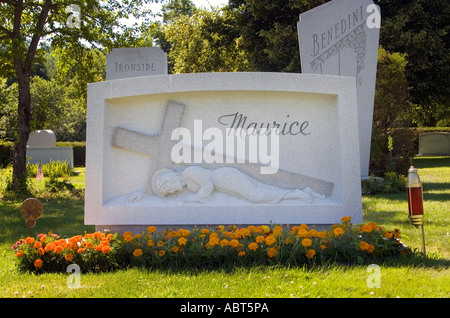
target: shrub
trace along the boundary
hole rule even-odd
[[[211,228],[207,227],[190,230],[182,229],[157,232],[155,227],[149,226],[146,232],[134,235],[130,232],[119,234],[96,232],[91,234],[79,235],[64,239],[54,234],[38,234],[36,238],[30,237],[19,240],[12,248],[17,260],[19,270],[39,273],[48,272],[62,272],[71,264],[78,264],[82,272],[90,272],[109,271],[122,268],[135,267],[175,269],[200,268],[231,268],[235,266],[251,266],[274,265],[300,266],[335,262],[353,264],[367,263],[382,259],[412,253],[400,240],[400,230],[387,231],[373,223],[352,226],[349,217],[344,217],[341,223],[333,225],[328,231],[318,231],[305,225],[283,228],[279,226],[249,226],[245,228],[239,228],[235,226]]]
[[[362,188],[362,192],[365,194],[393,193],[404,191],[406,185],[407,179],[404,175],[400,175],[394,172],[387,172],[384,174],[384,178],[377,178],[372,175],[368,178],[361,181]]]

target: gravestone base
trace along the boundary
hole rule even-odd
[[[48,163],[51,161],[63,161],[61,162],[67,161],[69,168],[74,168],[73,161],[74,161],[73,156],[73,148],[68,146],[64,147],[35,147],[27,146],[26,156],[30,158],[29,162],[33,164],[39,163],[40,164]]]
[[[288,224],[290,225],[282,224],[246,224],[242,226],[238,224],[222,224],[198,225],[188,225],[184,226],[176,225],[135,225],[119,225],[95,225],[95,231],[102,232],[118,233],[122,234],[128,231],[134,235],[139,234],[146,233],[146,229],[150,226],[155,226],[157,232],[163,231],[168,229],[177,231],[179,229],[186,229],[192,232],[195,228],[199,229],[204,228],[208,228],[213,229],[219,226],[223,226],[226,228],[234,225],[238,228],[243,227],[247,227],[251,225],[255,226],[259,226],[266,225],[272,228],[273,227],[278,225],[283,227],[284,229],[291,228],[302,224]],[[333,224],[305,224],[311,229],[316,229],[317,231],[321,231],[329,229]]]

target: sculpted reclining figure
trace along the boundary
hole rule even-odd
[[[311,204],[314,198],[322,199],[326,196],[315,192],[311,188],[299,189],[286,189],[263,183],[256,180],[247,175],[238,169],[233,167],[223,167],[212,170],[210,170],[197,166],[190,166],[181,171],[175,171],[168,169],[162,169],[155,172],[151,179],[151,186],[153,191],[157,196],[166,197],[184,192],[192,192],[192,195],[184,202],[195,202],[206,203],[214,191],[225,193],[232,196],[247,200],[253,203],[277,203],[283,200],[298,199]],[[138,195],[129,197],[128,202],[133,202],[142,198],[145,194]]]

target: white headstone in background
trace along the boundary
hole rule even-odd
[[[428,133],[423,133],[419,134],[419,154],[422,155],[446,155],[446,156],[450,155],[450,133],[446,132],[432,132]]]
[[[53,131],[49,130],[38,130],[30,133],[27,145],[31,147],[56,147],[56,137]]]
[[[69,146],[61,147],[56,147],[56,137],[53,131],[49,130],[38,130],[30,133],[29,138],[27,144],[26,155],[29,159],[28,162],[34,164],[38,163],[41,164],[48,163],[52,161],[58,161],[67,162],[70,168],[74,168],[73,161],[74,163],[73,154],[73,148]]]
[[[115,48],[106,56],[106,80],[143,76],[156,75],[163,75],[168,73],[167,55],[161,48],[155,47],[140,47],[138,48]]]
[[[299,40],[301,64],[303,73],[347,76],[355,77],[357,88],[359,131],[360,161],[361,177],[367,176],[369,172],[370,154],[374,99],[379,39],[380,13],[378,7],[370,0],[333,0],[299,15],[301,20],[297,23]]]

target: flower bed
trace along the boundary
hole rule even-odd
[[[343,217],[340,224],[335,224],[325,231],[318,231],[305,225],[287,227],[275,226],[249,226],[241,229],[235,226],[208,228],[196,228],[191,231],[184,229],[157,232],[155,227],[151,226],[143,233],[134,235],[128,231],[122,234],[98,232],[75,236],[68,238],[61,238],[55,234],[38,234],[36,238],[30,237],[19,240],[12,248],[15,253],[18,267],[21,271],[40,272],[65,272],[69,264],[78,264],[82,272],[100,272],[138,266],[138,267],[176,269],[185,268],[230,268],[236,266],[283,265],[298,266],[330,262],[362,264],[385,258],[407,254],[412,252],[400,242],[400,229],[386,230],[373,223],[352,226],[350,217]]]

